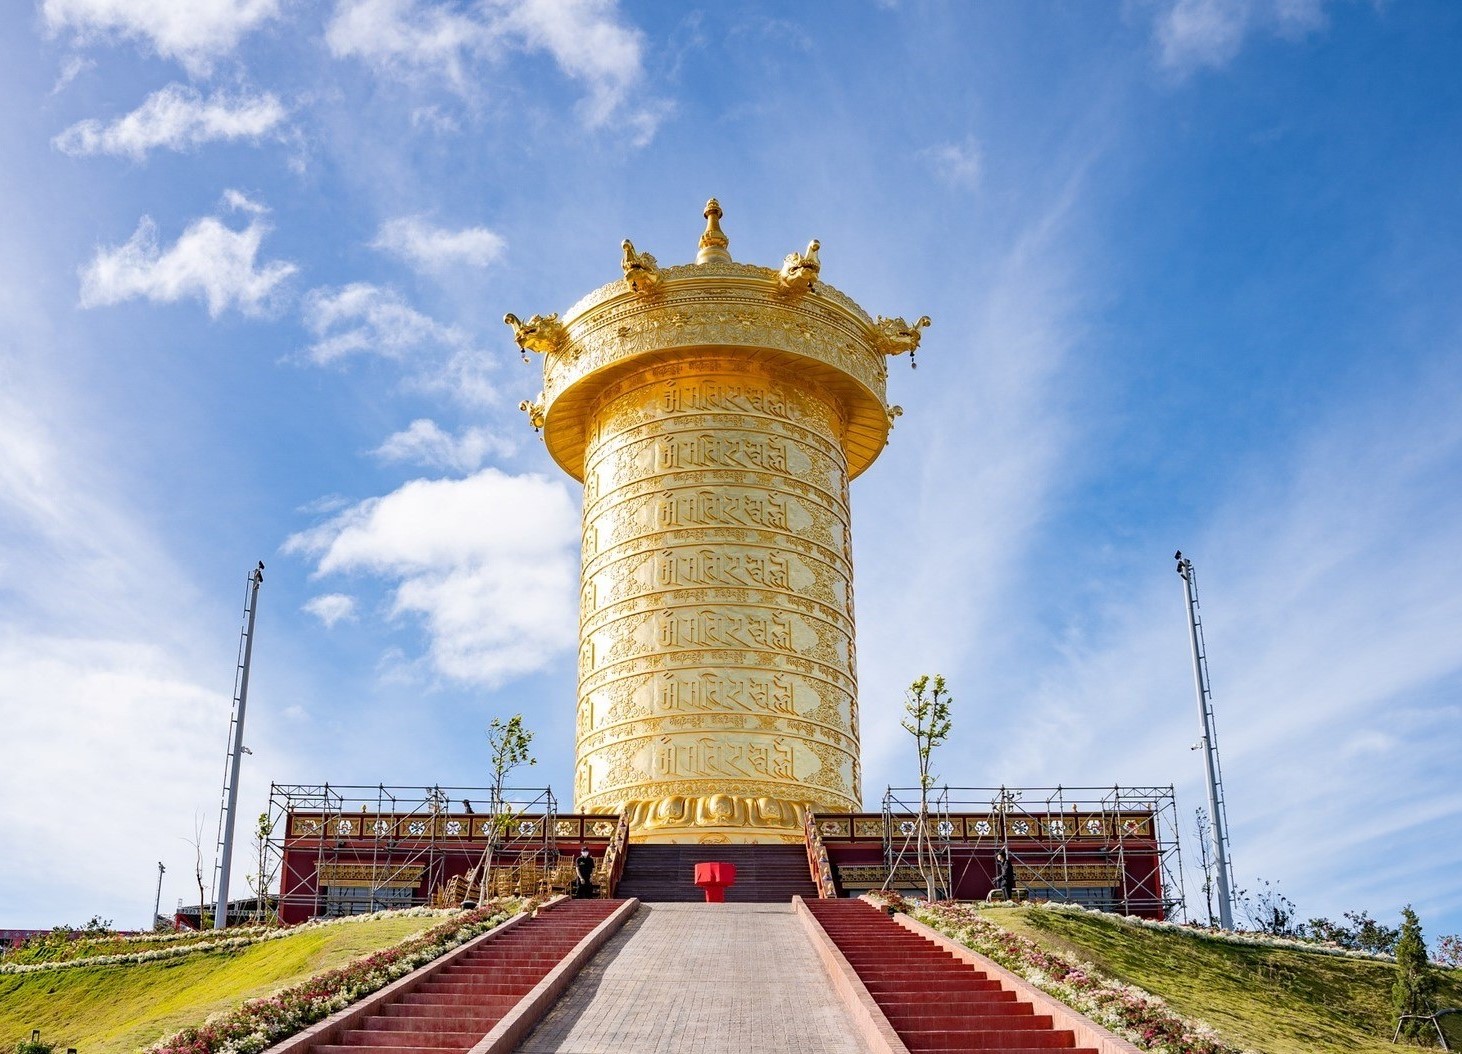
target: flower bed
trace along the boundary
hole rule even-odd
[[[1036,942],[1009,931],[982,916],[973,906],[950,904],[912,906],[895,898],[886,902],[959,943],[987,957],[1144,1050],[1164,1054],[1244,1054],[1242,1050],[1224,1043],[1209,1026],[1181,1017],[1156,995],[1101,974],[1094,966],[1041,948]]]
[[[85,942],[75,950],[75,957],[32,963],[0,963],[0,975],[36,972],[73,968],[147,962],[221,950],[239,950],[260,942],[289,936],[311,928],[343,925],[387,918],[451,916],[454,910],[413,908],[325,920],[316,920],[293,927],[267,926],[236,927],[225,930],[147,935]],[[139,946],[139,950],[124,950]]]
[[[327,1017],[510,918],[531,903],[512,899],[492,902],[470,911],[440,912],[452,915],[449,921],[343,966],[320,974],[270,996],[245,1002],[235,1009],[213,1017],[205,1025],[186,1028],[146,1049],[146,1054],[253,1054]],[[409,913],[378,913],[377,917]]]

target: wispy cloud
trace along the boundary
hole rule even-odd
[[[344,621],[354,621],[356,614],[356,599],[350,595],[338,593],[330,593],[313,597],[303,605],[303,610],[315,616],[328,628],[332,628],[338,623]]]
[[[1294,39],[1322,27],[1325,21],[1324,0],[1172,0],[1160,8],[1154,29],[1162,66],[1183,76],[1203,67],[1216,68],[1224,66],[1237,56],[1247,37],[1256,32],[1269,32],[1288,39]]]
[[[374,452],[375,457],[388,462],[405,462],[428,468],[465,472],[475,471],[491,455],[507,455],[515,452],[516,444],[482,427],[469,428],[457,434],[448,433],[430,419],[417,419],[408,428],[390,436]]]
[[[237,613],[199,609],[196,591],[133,509],[96,449],[98,441],[57,392],[12,370],[7,359],[0,406],[0,546],[7,616],[0,631],[0,722],[9,743],[22,744],[0,769],[0,869],[0,910],[7,925],[47,926],[102,914],[126,926],[142,925],[158,857],[169,863],[169,890],[184,872],[180,836],[190,835],[194,803],[214,803],[229,711],[227,670]],[[84,843],[47,811],[35,788],[58,787],[70,802],[84,804],[91,832]],[[225,643],[214,654],[195,634],[211,614]],[[247,800],[258,801],[258,787],[246,778]],[[256,749],[268,742],[261,725],[254,730]],[[38,885],[35,874],[53,876]]]
[[[303,312],[304,325],[318,338],[306,351],[310,359],[320,365],[331,364],[352,355],[372,354],[399,360],[425,350],[440,348],[459,349],[471,343],[465,332],[437,321],[411,307],[396,290],[358,281],[342,287],[323,287],[312,290],[304,297]]]
[[[298,270],[294,264],[282,260],[260,264],[257,259],[263,238],[271,230],[262,217],[264,207],[234,190],[225,194],[224,206],[254,216],[243,230],[230,229],[217,215],[193,221],[173,245],[165,249],[159,247],[157,225],[145,215],[130,239],[120,246],[99,249],[93,260],[81,269],[80,303],[83,308],[103,307],[139,297],[169,303],[193,296],[206,301],[210,315],[216,317],[231,306],[251,315],[264,311],[284,281]]]
[[[384,223],[372,245],[376,248],[398,255],[419,270],[433,272],[464,266],[485,267],[500,259],[506,248],[506,242],[501,236],[485,227],[475,226],[455,230],[434,225],[422,217],[398,217]]]
[[[317,557],[316,575],[365,574],[394,582],[393,614],[420,617],[430,637],[428,660],[437,673],[454,680],[491,686],[546,667],[573,647],[577,588],[578,515],[566,487],[536,475],[512,476],[489,467],[463,480],[415,480],[384,496],[363,501],[316,527],[289,537],[283,549]]]
[[[46,26],[53,33],[70,30],[81,44],[119,38],[132,39],[147,44],[160,55],[178,61],[194,75],[207,74],[216,60],[230,52],[247,32],[279,13],[280,0],[191,0],[187,4],[158,2],[154,0],[43,0],[42,13]]]
[[[920,151],[920,156],[940,180],[952,186],[973,189],[979,185],[983,164],[982,153],[977,143],[971,138],[960,142],[951,142],[929,147]]]
[[[339,0],[326,32],[326,42],[335,56],[360,58],[382,73],[400,77],[423,77],[442,80],[464,97],[480,92],[481,68],[511,51],[547,52],[564,74],[583,85],[588,93],[579,107],[584,125],[594,130],[612,124],[629,129],[634,142],[648,142],[667,109],[666,102],[649,97],[643,88],[643,34],[624,23],[613,0],[497,0],[473,9],[447,9],[410,0]]]
[[[1079,371],[1069,356],[1081,333],[1080,314],[1089,295],[1074,261],[1082,238],[1077,217],[1081,177],[1075,174],[1013,237],[990,266],[997,278],[972,293],[962,283],[944,294],[952,317],[933,308],[942,335],[925,339],[960,364],[938,367],[959,381],[911,406],[883,457],[908,473],[907,502],[895,534],[864,538],[876,557],[859,564],[859,610],[877,609],[879,626],[860,640],[860,691],[873,698],[899,699],[912,671],[950,674],[974,670],[987,675],[1015,644],[1019,620],[1009,601],[1011,586],[1072,469],[1068,452],[1079,425],[1064,412]],[[906,748],[894,706],[864,709],[863,756],[872,787],[899,782],[896,755]],[[938,597],[938,616],[931,618],[930,597]],[[937,422],[959,420],[959,428],[943,429]],[[971,751],[973,738],[956,747]],[[956,739],[971,733],[960,724]]]
[[[1332,410],[1290,452],[1239,472],[1200,535],[1183,544],[1198,563],[1236,865],[1242,885],[1261,875],[1307,891],[1301,912],[1332,915],[1363,904],[1388,915],[1409,899],[1428,912],[1462,909],[1453,875],[1462,855],[1455,847],[1430,856],[1451,866],[1422,873],[1407,842],[1424,829],[1462,821],[1462,804],[1451,789],[1462,677],[1462,595],[1449,584],[1462,580],[1462,555],[1452,541],[1462,529],[1462,501],[1442,484],[1462,468],[1462,430],[1454,411],[1462,389],[1456,377],[1434,376],[1416,391],[1373,396]],[[1202,800],[1201,761],[1184,749],[1198,735],[1179,585],[1166,559],[1171,546],[1152,555],[1155,570],[1147,585],[1108,598],[1099,621],[1068,637],[1062,658],[1048,666],[1040,691],[1021,708],[1061,735],[1016,738],[999,759],[1002,771],[1060,771],[1070,780],[1176,773],[1186,814]],[[1098,720],[1118,700],[1127,733],[1118,747]],[[1402,890],[1378,868],[1356,868],[1356,859],[1393,860],[1408,874]]]
[[[56,81],[51,90],[51,95],[58,95],[63,91],[79,76],[84,72],[95,67],[95,62],[78,55],[69,55],[62,62]]]
[[[152,94],[135,110],[107,124],[93,118],[81,121],[67,128],[53,139],[54,147],[73,156],[108,154],[143,160],[150,151],[159,147],[181,152],[211,141],[230,140],[259,141],[282,123],[288,112],[275,95],[216,92],[205,98],[197,89],[173,83]]]

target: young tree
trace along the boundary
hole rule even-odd
[[[1208,924],[1211,929],[1215,927],[1215,909],[1213,896],[1215,885],[1215,871],[1211,845],[1211,826],[1206,810],[1199,806],[1195,811],[1195,832],[1199,849],[1199,861],[1203,881],[1202,888],[1205,896]]]
[[[1252,929],[1275,936],[1290,937],[1298,936],[1298,929],[1295,924],[1295,904],[1268,880],[1260,878],[1260,888],[1252,896],[1245,890],[1237,890],[1236,899],[1241,905]]]
[[[915,738],[919,764],[920,800],[916,832],[916,851],[919,870],[925,880],[928,899],[934,900],[938,892],[945,891],[946,879],[936,868],[933,842],[928,829],[928,796],[936,778],[931,769],[932,752],[947,739],[952,726],[950,711],[952,697],[948,695],[943,675],[935,675],[932,679],[926,674],[913,681],[906,695],[906,717],[901,726]]]
[[[506,720],[494,717],[487,730],[490,768],[492,775],[488,841],[479,869],[481,873],[479,902],[487,899],[490,889],[490,879],[494,854],[513,817],[512,805],[505,800],[504,793],[507,779],[512,772],[523,765],[536,766],[536,759],[531,756],[530,749],[533,733],[525,727],[522,715],[516,714]]]
[[[255,896],[257,909],[255,914],[257,922],[264,922],[268,914],[267,903],[270,888],[273,884],[279,865],[277,859],[271,867],[270,858],[270,840],[274,827],[268,812],[260,812],[256,822],[254,841],[254,848],[256,856],[256,867],[253,873],[247,876],[250,887]]]
[[[1430,1014],[1433,1010],[1432,999],[1436,986],[1436,978],[1431,969],[1418,917],[1408,904],[1402,911],[1403,919],[1395,949],[1395,978],[1392,991],[1394,1007],[1398,1015]],[[1417,1040],[1428,1037],[1424,1022],[1413,1020],[1401,1020],[1400,1035]]]
[[[205,891],[203,866],[204,820],[201,813],[195,813],[195,821],[193,838],[183,838],[195,851],[195,877],[199,894],[199,930],[207,929],[212,923],[207,911],[207,896]]]

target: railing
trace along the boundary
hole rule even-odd
[[[805,813],[804,828],[804,837],[811,877],[817,888],[820,899],[836,899],[838,894],[829,859],[826,849],[822,842],[814,813],[810,809]]]
[[[621,814],[604,856],[605,896],[612,898],[623,871],[625,857],[627,852],[629,832],[628,818]]]

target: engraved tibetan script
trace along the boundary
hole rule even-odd
[[[737,412],[760,413],[785,419],[789,417],[787,402],[782,395],[763,386],[748,385],[707,380],[689,385],[677,380],[666,382],[660,406],[662,412],[669,414],[706,412],[717,413]]]
[[[668,672],[660,675],[656,683],[656,702],[660,709],[673,712],[697,712],[721,710],[758,711],[795,715],[793,684],[783,675],[746,674],[738,677],[733,671],[719,670],[687,675]]]
[[[655,584],[664,588],[706,586],[756,586],[784,589],[789,588],[788,569],[788,555],[776,550],[739,552],[718,548],[704,548],[691,551],[665,550],[657,555],[655,561]]]
[[[654,776],[659,777],[765,777],[788,781],[794,778],[794,748],[781,739],[774,739],[769,743],[742,743],[718,737],[701,737],[689,741],[666,736],[655,745],[653,760]]]
[[[753,436],[739,437],[709,432],[661,437],[655,445],[656,469],[660,471],[713,468],[752,469],[780,472],[787,472],[788,442],[777,436]]]
[[[783,530],[787,527],[786,497],[770,492],[731,492],[717,488],[703,488],[693,491],[668,491],[659,496],[653,504],[653,521],[658,528],[667,529],[695,526],[737,525]]]
[[[695,611],[676,610],[659,613],[656,618],[656,641],[659,647],[669,649],[698,648],[738,648],[767,649],[792,652],[792,623],[790,618],[775,612],[752,612],[739,615],[711,608]]]

